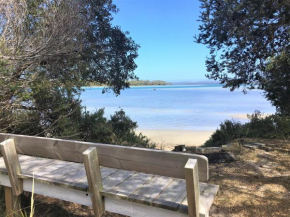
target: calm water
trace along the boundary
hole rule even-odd
[[[252,114],[255,110],[259,110],[266,114],[275,112],[275,110],[266,99],[263,98],[261,91],[255,90],[245,95],[240,91],[231,92],[227,89],[222,88],[220,85],[173,85],[171,86],[162,86],[132,87],[121,92],[121,95],[117,97],[111,93],[101,94],[102,88],[97,87],[91,88],[86,88],[81,97],[83,104],[89,111],[93,111],[99,108],[106,108],[106,116],[110,115],[121,108],[134,120],[138,122],[139,129],[145,129],[160,130],[164,129],[197,130],[215,130],[219,124],[226,119],[237,119],[237,115],[242,114]],[[245,119],[240,119],[240,121],[245,122]]]

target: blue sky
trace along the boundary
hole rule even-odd
[[[195,44],[193,36],[198,34],[198,28],[199,24],[198,19],[200,9],[198,0],[112,0],[120,10],[112,23],[121,26],[123,31],[129,31],[131,36],[141,47],[139,51],[139,56],[136,62],[138,67],[135,72],[140,79],[146,79],[153,80],[157,79],[169,81],[208,81],[204,75],[206,74],[205,59],[209,52],[205,45]]]

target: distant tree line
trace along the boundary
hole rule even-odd
[[[134,79],[136,80],[132,80],[128,81],[129,85],[132,86],[150,86],[167,85],[173,85],[170,83],[165,81],[159,80],[151,80],[153,81],[147,80],[140,80]],[[105,86],[100,83],[92,82],[90,82],[86,85],[89,86]]]
[[[132,80],[128,83],[130,83],[130,86],[153,86],[157,85],[155,86],[160,85],[173,85],[170,83],[165,81],[159,80],[151,80],[153,81],[145,80]]]

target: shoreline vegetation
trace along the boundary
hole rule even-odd
[[[135,80],[131,80],[128,82],[130,86],[158,86],[169,85],[173,85],[172,83],[160,80],[151,80],[153,81],[147,80],[139,80],[133,79]],[[96,82],[90,82],[85,86],[90,87],[95,87],[102,86],[106,86],[106,85]]]
[[[203,145],[205,147],[219,147],[223,145],[227,144],[237,139],[250,138],[271,139],[290,140],[290,118],[279,113],[266,115],[257,110],[253,114],[248,114],[247,117],[248,121],[246,123],[242,123],[238,120],[226,120],[221,123],[219,127]]]

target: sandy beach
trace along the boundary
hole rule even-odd
[[[137,129],[136,133],[141,133],[149,138],[154,142],[157,143],[157,148],[160,149],[166,150],[170,150],[170,151],[174,149],[174,146],[178,145],[183,144],[187,146],[198,146],[203,145],[205,141],[209,139],[212,134],[215,130],[171,130],[173,129],[167,130],[165,129],[159,130]],[[238,114],[233,114],[229,115],[228,119],[233,119],[239,121],[244,121],[248,120],[247,114],[245,113],[236,113]],[[267,116],[271,114],[262,114],[262,118]]]
[[[202,130],[198,131],[190,130],[145,130],[139,129],[138,128],[137,133],[143,132],[141,133],[146,136],[152,140],[153,142],[157,143],[157,148],[160,149],[166,150],[170,150],[170,151],[175,148],[173,147],[177,145],[183,144],[187,146],[199,146],[203,144],[206,140],[210,138],[210,137],[214,131],[215,130]]]

